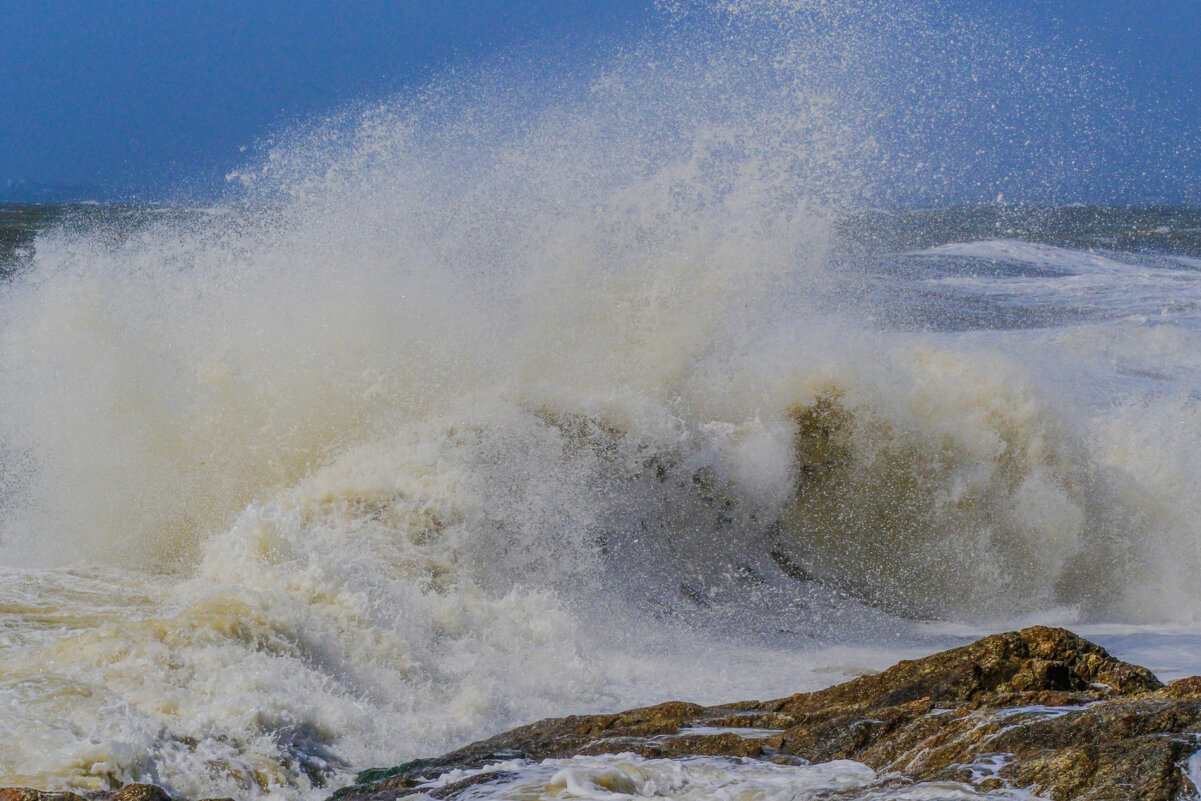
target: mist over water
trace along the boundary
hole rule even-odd
[[[943,30],[950,61],[989,49],[996,31],[872,13],[869,5],[741,4],[680,8],[665,37],[553,80],[531,67],[483,71],[295,128],[231,175],[231,196],[210,209],[51,229],[0,295],[0,420],[3,488],[0,693],[16,747],[0,757],[4,783],[95,788],[143,779],[187,795],[320,796],[360,768],[422,756],[533,718],[681,697],[712,702],[816,688],[946,641],[925,620],[968,626],[1034,619],[1196,626],[1199,577],[1197,271],[1186,252],[1169,264],[1122,250],[1100,256],[1005,234],[939,240],[953,249],[887,247],[890,212],[847,230],[863,207],[926,181],[893,147],[909,136],[890,129],[929,106],[890,95],[900,74],[927,92],[938,77],[902,61],[897,41],[927,52]],[[1020,36],[986,83],[989,94],[1043,56],[1020,52]],[[1036,96],[1088,104],[1041,72],[1031,80]]]

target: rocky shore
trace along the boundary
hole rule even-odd
[[[969,645],[913,661],[827,689],[764,702],[746,701],[710,707],[676,701],[619,713],[550,719],[524,726],[438,757],[360,773],[356,782],[331,796],[338,801],[389,801],[420,793],[425,797],[455,799],[481,784],[503,781],[507,771],[472,772],[500,761],[520,766],[545,759],[627,752],[648,758],[685,759],[699,755],[750,759],[790,766],[853,759],[898,782],[951,782],[976,791],[1023,790],[1048,799],[1165,801],[1197,797],[1190,775],[1190,759],[1201,750],[1201,676],[1162,685],[1148,670],[1116,660],[1099,647],[1063,629],[1034,627],[991,636]],[[12,788],[0,790],[0,801],[84,801],[79,795]],[[146,785],[129,785],[97,801],[168,801],[167,793]]]

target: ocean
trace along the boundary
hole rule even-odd
[[[866,168],[888,162],[860,112],[880,96],[833,91],[858,70],[828,75],[828,38],[755,61],[739,37],[679,61],[632,50],[563,85],[471,74],[399,99],[359,105],[278,136],[229,176],[229,194],[208,203],[0,207],[0,729],[0,785],[98,790],[145,780],[187,797],[321,799],[364,769],[424,757],[544,716],[612,710],[671,699],[713,703],[811,690],[990,633],[1036,622],[1065,625],[1168,680],[1201,671],[1201,208],[1175,206],[898,200]],[[911,797],[852,763],[800,768],[703,762],[637,768],[707,798],[740,770],[753,797]],[[612,798],[611,765],[532,767],[523,798],[565,787],[579,797]],[[965,788],[940,788],[933,797],[985,797]]]

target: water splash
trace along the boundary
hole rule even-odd
[[[1078,329],[1019,339],[882,330],[871,322],[863,271],[850,270],[838,223],[899,173],[884,129],[900,115],[887,101],[896,52],[881,43],[914,27],[912,16],[866,17],[859,5],[738,3],[719,9],[684,7],[666,37],[554,82],[513,71],[477,74],[295,129],[230,178],[240,188],[214,210],[48,233],[0,296],[0,422],[4,459],[3,554],[15,619],[4,631],[0,692],[14,700],[17,751],[0,757],[6,782],[92,788],[147,778],[188,795],[319,794],[360,766],[421,755],[529,718],[684,696],[705,700],[788,693],[888,662],[920,639],[905,615],[974,620],[1073,608],[1077,616],[1194,620],[1197,555],[1190,521],[1194,400],[1147,395],[1114,407],[1103,388],[1081,399],[1050,376],[1069,354],[1103,348]],[[1183,333],[1172,354],[1197,352]],[[837,643],[887,641],[861,651]]]

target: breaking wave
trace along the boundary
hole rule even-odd
[[[518,720],[679,696],[715,700],[793,691],[888,662],[916,640],[868,654],[847,643],[887,639],[921,618],[978,621],[1051,613],[1086,619],[1197,622],[1201,411],[1192,377],[1201,349],[1189,325],[1097,322],[1007,334],[895,331],[874,323],[861,272],[845,270],[839,222],[871,193],[882,144],[863,126],[880,94],[857,82],[882,31],[855,33],[840,13],[800,11],[812,38],[726,21],[720,46],[683,33],[552,85],[508,74],[439,83],[421,95],[357,108],[291,132],[230,178],[241,188],[217,208],[88,227],[61,227],[38,238],[33,260],[0,291],[0,403],[5,623],[0,691],[14,701],[14,750],[0,757],[6,783],[94,788],[147,779],[188,795],[311,794],[362,767],[444,748]],[[1162,377],[1113,375],[1113,363],[1155,365]],[[834,41],[854,69],[833,68]]]

